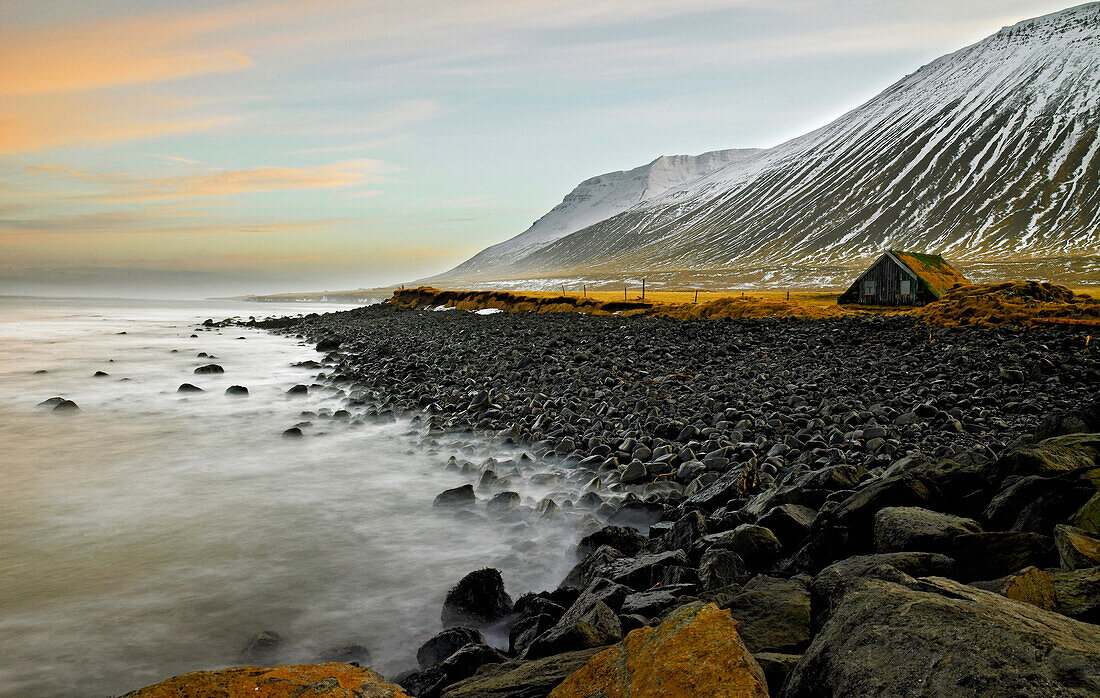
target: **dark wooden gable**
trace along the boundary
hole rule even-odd
[[[886,306],[920,305],[937,299],[930,291],[920,277],[899,260],[894,254],[887,252],[872,264],[838,299],[839,304],[856,304]]]

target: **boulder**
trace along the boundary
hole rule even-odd
[[[751,652],[770,651],[774,652],[797,653],[804,649],[810,641],[811,601],[808,586],[798,579],[784,579],[760,575],[750,580],[724,607],[739,624],[741,637]]]
[[[1055,525],[1066,522],[1068,512],[1076,511],[1096,492],[1096,488],[1084,480],[1067,477],[1043,477],[1035,475],[1015,478],[991,499],[983,514],[987,526],[992,529],[1026,531],[1049,535]]]
[[[554,626],[538,637],[523,653],[523,659],[535,659],[554,654],[610,644],[620,639],[622,630],[619,623],[616,639],[616,624],[610,621],[603,609],[609,609],[613,615],[621,609],[625,598],[632,592],[629,588],[606,579],[601,578],[592,581],[579,595]]]
[[[1035,444],[1019,446],[1007,452],[986,469],[986,474],[991,481],[998,482],[1011,475],[1024,476],[1030,475],[1049,476],[1057,475],[1096,465],[1100,450],[1100,433],[1075,433],[1062,436],[1051,437]]]
[[[177,389],[177,393],[200,392],[204,391],[202,389],[192,384],[188,383],[182,383]]]
[[[234,385],[227,388],[225,392],[226,395],[241,396],[247,396],[249,392],[247,387],[238,385]]]
[[[817,574],[810,585],[813,614],[813,628],[819,630],[850,585],[865,577],[873,577],[893,579],[901,575],[917,577],[930,576],[955,576],[957,569],[956,561],[942,554],[922,552],[899,552],[891,553],[855,556],[833,563]]]
[[[467,644],[486,644],[484,638],[479,631],[470,628],[460,627],[447,629],[432,637],[419,648],[416,655],[419,666],[423,670],[439,664]]]
[[[942,552],[949,549],[950,543],[956,536],[967,533],[979,533],[982,529],[976,521],[917,507],[887,507],[878,511],[874,517],[873,539],[875,553],[915,551]]]
[[[749,576],[745,563],[739,555],[731,550],[713,548],[705,551],[702,556],[698,570],[699,588],[704,591],[714,590],[734,584],[740,584],[745,582]]]
[[[1095,398],[1072,410],[1061,411],[1047,415],[1041,423],[1035,435],[1037,439],[1044,440],[1051,437],[1075,433],[1090,432],[1095,433],[1100,431],[1100,399]]]
[[[511,491],[506,491],[499,493],[492,497],[486,505],[486,510],[493,513],[505,513],[515,509],[520,505],[521,498],[518,493]]]
[[[52,411],[57,412],[72,412],[79,411],[78,405],[73,400],[63,399],[52,407]]]
[[[329,352],[337,349],[341,346],[341,341],[334,337],[328,337],[319,341],[315,348],[319,352]]]
[[[301,428],[297,427],[292,427],[285,430],[281,435],[285,438],[300,438],[303,436],[303,432]]]
[[[516,656],[523,654],[537,639],[552,628],[559,619],[547,613],[539,613],[522,617],[515,622],[509,630],[509,654]]]
[[[1057,607],[1053,580],[1048,573],[1035,567],[1027,568],[998,579],[971,583],[971,586],[996,593],[1011,599],[1031,604],[1048,611],[1058,611]]]
[[[1029,566],[1044,567],[1052,566],[1057,560],[1052,539],[1035,533],[1023,532],[987,532],[959,535],[952,540],[948,554],[958,562],[958,578],[962,581],[970,581],[997,578]]]
[[[1059,564],[1063,570],[1072,570],[1090,568],[1100,565],[1100,540],[1079,528],[1066,525],[1057,525],[1054,530],[1054,537],[1059,559]]]
[[[224,369],[220,365],[212,363],[195,368],[193,372],[200,375],[213,374],[220,374],[224,373]]]
[[[667,534],[659,539],[661,547],[665,550],[678,550],[689,551],[695,542],[707,534],[706,519],[700,511],[690,511],[675,522]]]
[[[501,664],[484,667],[474,676],[446,688],[442,694],[442,698],[544,698],[567,677],[583,666],[602,649],[592,648],[552,656],[530,661],[508,661]]]
[[[1029,605],[943,578],[930,577],[899,583],[866,577],[851,585],[788,678],[782,694],[787,698],[830,696],[1041,696],[1048,697],[1094,696],[1100,694],[1100,629]]]
[[[771,530],[785,548],[794,549],[808,533],[817,514],[815,510],[806,506],[788,503],[777,506],[771,509],[758,520],[758,524]]]
[[[603,528],[582,538],[577,549],[578,556],[583,557],[602,546],[607,545],[627,556],[632,556],[637,554],[647,542],[647,538],[633,528],[629,527],[610,525]]]
[[[295,396],[308,394],[309,390],[308,386],[301,384],[297,384],[286,391],[287,395]]]
[[[691,567],[686,553],[682,549],[658,553],[640,554],[632,558],[622,558],[610,563],[604,570],[605,576],[614,581],[638,591],[646,590],[658,584],[665,585],[670,584],[691,583],[695,581],[694,571]]]
[[[571,569],[562,582],[560,586],[582,589],[594,580],[600,577],[611,577],[609,570],[610,566],[618,560],[629,559],[617,550],[609,545],[604,545],[587,555]]]
[[[1091,568],[1071,571],[1053,571],[1049,572],[1055,591],[1057,609],[1059,613],[1084,622],[1100,624],[1100,566]]]
[[[265,698],[305,698],[324,695],[328,698],[410,698],[401,688],[385,681],[381,675],[371,669],[343,663],[322,663],[310,665],[275,666],[270,668],[238,667],[215,671],[201,671],[177,676],[160,683],[125,694],[124,698],[179,698],[183,696],[231,698],[253,698],[261,695]]]
[[[739,637],[737,624],[728,613],[711,604],[696,603],[675,610],[658,628],[644,627],[633,631],[619,644],[595,656],[550,693],[551,698],[593,697],[612,698],[659,696],[666,698],[695,698],[699,696],[761,698],[768,696],[766,679],[762,670]]]
[[[620,611],[621,615],[638,615],[651,619],[659,616],[675,606],[680,605],[677,600],[694,587],[690,585],[669,585],[654,589],[630,594],[624,600]]]
[[[501,573],[493,568],[484,568],[467,574],[446,595],[441,615],[441,619],[445,627],[460,625],[492,623],[512,612],[512,600],[505,591]]]
[[[763,526],[751,524],[743,524],[734,529],[729,538],[729,547],[735,551],[744,561],[746,565],[753,569],[765,569],[770,568],[782,553],[782,544],[771,530]]]
[[[437,495],[433,502],[433,506],[437,507],[458,506],[464,506],[473,504],[476,500],[476,496],[472,485],[468,484],[462,486],[446,490]]]

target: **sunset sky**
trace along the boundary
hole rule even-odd
[[[0,293],[93,292],[147,285],[191,295],[357,288],[404,281],[445,270],[486,246],[519,233],[587,176],[642,165],[658,156],[739,147],[769,147],[828,122],[924,63],[1019,20],[1065,8],[1068,0],[466,0],[228,2],[134,0],[0,2]]]

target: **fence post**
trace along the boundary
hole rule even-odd
[[[698,302],[698,298],[699,292],[697,289],[695,292],[695,296],[694,303],[697,304]]]
[[[644,302],[645,297],[645,293],[646,281],[645,277],[643,277],[642,282],[642,287],[641,298]]]
[[[563,283],[561,286],[562,291],[562,295],[565,296],[566,294],[566,293],[564,285]]]
[[[624,286],[624,301],[628,300],[627,299],[627,288],[628,287]]]
[[[786,293],[786,300],[789,301],[790,299],[790,293],[789,289]]]

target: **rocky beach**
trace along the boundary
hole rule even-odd
[[[287,437],[310,439],[327,418],[337,423],[407,422],[406,438],[429,451],[458,451],[438,467],[465,475],[468,484],[439,492],[434,508],[452,511],[456,527],[481,517],[513,522],[517,537],[550,521],[570,521],[582,534],[574,567],[557,587],[509,597],[499,570],[485,568],[440,584],[450,589],[440,614],[443,632],[408,650],[409,667],[376,690],[418,696],[731,695],[1095,695],[1100,688],[1100,435],[1100,371],[1095,342],[1079,328],[946,328],[921,324],[911,317],[679,321],[668,318],[409,310],[385,304],[343,312],[250,324],[314,343],[319,353],[313,390],[339,390],[346,407],[287,426]],[[544,498],[521,497],[517,485],[534,481],[551,488]],[[477,456],[474,439],[511,454],[507,457]]]

